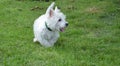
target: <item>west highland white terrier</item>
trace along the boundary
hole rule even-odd
[[[54,44],[57,40],[59,37],[59,32],[61,31],[62,33],[67,26],[68,26],[68,22],[65,20],[66,18],[64,14],[59,10],[61,9],[58,9],[56,5],[55,10],[53,10],[54,6],[55,3],[53,2],[48,8],[46,11],[46,13],[42,15],[38,18],[35,20],[33,27],[34,35],[34,39],[33,40],[34,42],[38,42],[42,45],[46,47],[50,47],[54,46]]]

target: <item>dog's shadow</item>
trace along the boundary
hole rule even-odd
[[[66,40],[62,38],[61,40],[61,38],[57,40],[57,42],[53,45],[56,47],[64,47],[66,42],[65,43]]]
[[[64,47],[64,43],[61,41],[57,41],[54,45],[53,47]],[[35,44],[42,46],[39,42],[35,42]]]

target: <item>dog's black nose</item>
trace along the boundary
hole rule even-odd
[[[68,26],[68,23],[66,23],[66,26]]]

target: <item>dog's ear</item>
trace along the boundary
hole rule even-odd
[[[54,15],[54,11],[53,8],[55,3],[53,2],[48,8],[46,12],[46,14],[50,17],[52,17]]]
[[[54,11],[52,10],[50,10],[49,15],[49,17],[52,17],[54,15]]]
[[[60,8],[59,10],[57,6],[55,8],[55,12],[60,12]]]

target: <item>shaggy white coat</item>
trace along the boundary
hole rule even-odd
[[[65,19],[66,18],[64,14],[61,12],[60,11],[56,6],[55,10],[53,10],[54,4],[56,3],[53,2],[48,8],[45,14],[41,15],[40,17],[36,19],[33,25],[34,37],[33,41],[36,42],[40,42],[40,44],[46,47],[52,47],[59,37],[60,35],[59,36],[59,31],[62,31],[63,32],[65,27],[68,25],[68,21],[67,23]],[[46,27],[45,23],[46,21],[47,26],[53,31],[51,31]]]

